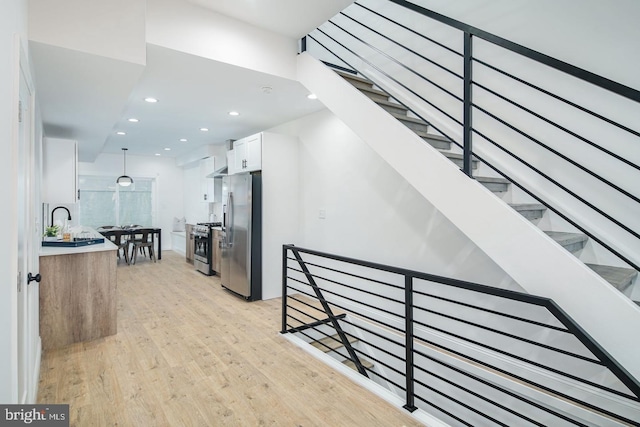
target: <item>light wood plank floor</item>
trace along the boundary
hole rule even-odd
[[[406,414],[357,385],[279,336],[281,303],[279,299],[248,303],[222,290],[218,278],[202,276],[178,254],[168,251],[163,254],[163,260],[155,264],[139,258],[137,266],[118,266],[118,335],[47,352],[43,354],[38,403],[69,403],[72,426],[381,426],[416,426],[420,424]]]

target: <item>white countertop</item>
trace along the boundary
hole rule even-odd
[[[41,246],[39,254],[41,256],[46,256],[65,255],[86,253],[117,250],[117,246],[109,240],[105,238],[105,242],[100,244],[96,244],[74,247]],[[83,234],[83,237],[104,237],[93,228],[81,226],[82,227],[76,227],[70,230],[75,236],[81,232],[86,232],[87,234]]]

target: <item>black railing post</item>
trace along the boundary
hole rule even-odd
[[[287,333],[287,279],[288,263],[287,254],[288,250],[286,246],[287,245],[283,245],[282,252],[282,327],[281,332],[282,334]]]
[[[406,370],[405,374],[406,384],[406,403],[403,407],[413,413],[417,408],[414,401],[415,397],[414,384],[414,335],[413,328],[414,324],[413,319],[413,277],[406,275],[405,278],[405,335],[406,339],[405,344],[406,356],[405,354],[406,364]]]
[[[472,123],[472,35],[468,32],[464,32],[464,69],[463,120],[463,172],[472,178],[472,132],[473,128]]]

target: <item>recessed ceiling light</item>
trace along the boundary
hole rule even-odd
[[[157,103],[158,101],[158,99],[152,97],[148,97],[143,100],[149,103]]]
[[[171,149],[172,148],[167,148],[169,147],[163,149],[166,151],[170,151]]]
[[[234,116],[238,116],[239,114],[239,112],[235,111],[231,111],[230,110],[229,115]]]
[[[185,138],[182,138],[178,141],[182,142],[186,142],[189,141]]]
[[[134,123],[140,122],[139,121],[139,119],[135,118],[129,118],[128,121]]]
[[[210,129],[203,127],[199,129],[201,130],[199,131],[208,132],[209,130]]]
[[[316,100],[317,99],[317,95],[313,94],[312,92],[311,94],[307,95],[307,98],[312,100]]]
[[[159,156],[162,154],[159,153],[155,153],[155,156]]]
[[[116,132],[117,135],[126,135],[126,132],[120,131]]]

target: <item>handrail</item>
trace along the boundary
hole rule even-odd
[[[430,10],[405,0],[388,0],[391,2],[397,4],[420,14],[467,33],[496,45],[563,72],[567,74],[637,102],[640,102],[640,91],[588,71],[552,57],[523,46],[488,32]]]
[[[471,86],[477,86],[506,100],[518,108],[619,161],[639,171],[640,166],[541,115],[501,95],[472,79],[472,63],[477,62],[492,69],[496,68],[472,56],[471,47],[471,36],[476,36],[558,70],[633,100],[640,97],[640,92],[609,80],[486,32],[405,1],[391,1],[418,12],[428,11],[424,15],[461,30],[465,31],[465,55],[448,49],[464,58],[464,74],[463,121],[458,119],[445,110],[395,78],[367,59],[361,56],[343,43],[318,27],[318,32],[360,59],[370,67],[388,78],[462,128],[463,143],[460,143],[402,102],[400,103],[463,150],[463,171],[473,179],[471,165],[473,156],[507,179],[574,226],[589,237],[636,270],[640,270],[640,264],[636,262],[589,229],[500,170],[472,150],[472,134],[479,136],[521,163],[559,189],[633,238],[640,239],[640,234],[622,220],[609,213],[595,202],[589,200],[570,188],[486,135],[472,126],[472,110],[481,111],[495,121],[572,165],[576,170],[588,175],[636,203],[640,203],[640,197],[563,153],[504,120],[472,101]],[[565,103],[634,135],[640,135],[640,133],[590,110],[580,106],[501,70],[497,69],[501,73]],[[328,22],[376,52],[459,100],[457,96],[379,49],[330,20]],[[443,47],[445,46],[355,1],[355,5]],[[329,52],[361,74],[366,75],[314,37],[307,35]],[[393,42],[390,38],[341,11],[340,15]],[[429,59],[411,49],[404,48],[421,58]],[[460,76],[445,68],[450,73]]]
[[[365,368],[369,373],[393,384],[405,393],[407,411],[412,411],[419,407],[418,400],[448,413],[446,409],[432,405],[416,386],[432,388],[435,393],[442,393],[434,384],[426,385],[414,370],[420,371],[420,375],[440,376],[427,366],[415,362],[415,357],[425,358],[527,404],[576,425],[584,425],[569,414],[560,412],[492,382],[450,364],[438,357],[424,353],[416,344],[424,343],[444,354],[449,353],[456,355],[456,360],[467,360],[474,365],[481,365],[513,378],[516,382],[529,384],[548,393],[626,423],[640,425],[635,421],[606,407],[598,406],[583,395],[579,398],[498,366],[427,338],[414,328],[432,329],[456,339],[466,339],[455,332],[428,324],[416,317],[421,312],[430,310],[424,301],[417,305],[414,298],[426,295],[423,289],[427,285],[451,287],[476,293],[484,298],[495,298],[542,307],[566,328],[562,332],[570,333],[612,374],[628,389],[629,393],[595,383],[589,379],[561,371],[572,364],[561,363],[562,369],[549,367],[543,363],[497,349],[491,350],[511,358],[555,373],[637,403],[640,402],[640,382],[634,378],[591,338],[587,333],[550,299],[528,294],[412,270],[289,245],[283,245],[282,280],[283,292],[282,333],[300,333],[313,340],[313,336],[303,332],[309,328],[321,335],[330,336],[323,328],[331,322],[307,313],[302,313],[313,320],[305,325],[289,326],[288,319],[301,320],[287,312],[288,308],[303,312],[288,305],[288,299],[292,298],[318,311],[322,311],[290,294],[296,292],[311,298],[314,294],[303,289],[305,285],[336,297],[320,300],[328,319],[332,317],[366,335],[375,336],[395,346],[404,345],[405,356],[402,360],[398,354],[385,349],[379,344],[360,338],[367,347],[376,349],[404,363],[404,372],[359,348],[353,348],[354,352],[381,365],[381,371],[371,368]],[[400,295],[404,300],[403,309],[392,313],[383,307],[385,300],[395,301]],[[448,378],[445,382],[473,396],[478,392]],[[385,376],[385,369],[404,375],[405,385],[401,386],[396,378]],[[594,362],[590,357],[564,352],[564,356],[585,362]],[[515,413],[494,399],[480,398],[488,403],[508,412]],[[377,279],[378,272],[400,276],[392,282]],[[387,312],[402,318],[397,323],[391,324],[382,319]],[[486,418],[491,417],[466,402],[461,405]],[[347,313],[339,319],[331,314],[330,307],[336,307]],[[346,292],[367,295],[371,302],[362,301],[365,297],[347,296],[341,290],[346,285]],[[376,324],[383,328],[378,331],[395,331],[390,339],[380,332],[375,332]],[[530,418],[531,414],[514,414],[539,425],[544,425]],[[361,325],[350,316],[364,319],[371,327]],[[358,274],[351,273],[344,266],[358,266]],[[456,322],[457,310],[453,310],[446,317]],[[487,330],[483,325],[468,321],[471,327]],[[320,269],[332,274],[330,279],[319,273]],[[300,265],[300,269],[289,266],[289,260]],[[391,296],[384,289],[396,291],[397,298]],[[358,311],[358,306],[368,310],[368,315]],[[496,331],[510,338],[511,332]],[[449,400],[460,403],[455,396],[449,396]],[[468,342],[481,345],[477,338]],[[340,356],[351,359],[351,350],[349,354]],[[303,256],[312,257],[313,261],[305,260]],[[293,276],[306,278],[307,283]],[[511,321],[508,315],[503,322]]]

